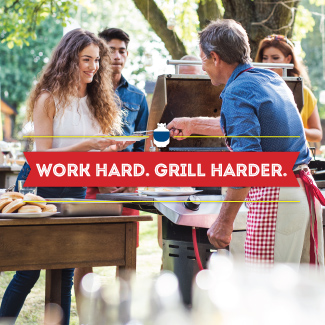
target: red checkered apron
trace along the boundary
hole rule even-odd
[[[245,260],[250,263],[267,265],[274,263],[274,252],[275,236],[278,206],[278,202],[271,202],[279,200],[280,191],[280,187],[252,187],[249,192],[246,198],[246,204],[249,209],[247,217],[245,249]],[[309,171],[300,170],[296,177],[301,179],[304,184],[309,207],[310,215],[310,264],[318,264],[318,249],[317,226],[317,221],[315,207],[316,198],[324,207],[325,203],[325,199],[319,190],[312,177]],[[226,144],[230,151],[232,151],[227,138]],[[270,201],[268,202],[248,202],[250,201]]]
[[[276,225],[278,206],[278,202],[247,202],[246,204],[249,209],[247,219],[245,249],[245,258],[247,262],[250,262],[266,264],[273,264],[274,260],[274,249]],[[250,190],[246,199],[248,201],[279,201],[280,187],[252,187]]]
[[[265,264],[274,264],[274,251],[275,235],[277,215],[278,206],[278,202],[245,202],[249,210],[247,217],[245,248],[245,258],[247,262],[251,262]],[[278,187],[252,187],[249,192],[246,201],[279,201],[280,188]],[[227,138],[225,139],[226,145],[230,151],[233,151]],[[222,131],[226,135],[225,130]]]

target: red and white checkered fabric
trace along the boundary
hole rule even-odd
[[[275,235],[277,215],[278,206],[278,202],[246,202],[246,204],[249,209],[247,220],[247,229],[245,245],[245,258],[247,262],[262,264],[274,264],[274,251]],[[280,187],[252,187],[249,192],[246,201],[279,201]]]
[[[274,250],[276,225],[278,206],[278,202],[245,202],[249,210],[247,217],[245,249],[245,261],[251,263],[264,265],[272,265],[274,262]],[[249,192],[246,201],[279,201],[280,187],[252,187]],[[225,138],[226,147],[231,151],[233,151],[227,138]],[[226,135],[225,130],[222,131]]]

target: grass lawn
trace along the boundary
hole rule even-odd
[[[157,240],[157,215],[153,215],[153,222],[140,222],[140,246],[137,250],[137,277],[146,278],[159,274],[161,265],[162,250],[159,248]],[[31,292],[28,296],[16,323],[19,325],[43,324],[44,312],[45,277],[45,271],[42,270],[40,278]],[[103,283],[109,283],[114,281],[115,275],[116,267],[99,267],[94,269],[95,272],[100,275]],[[7,286],[15,273],[16,272],[3,272],[0,277],[0,298],[1,300]],[[75,325],[79,324],[76,308],[74,290],[72,290],[72,302],[70,324]]]

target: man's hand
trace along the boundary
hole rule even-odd
[[[217,248],[226,248],[230,244],[233,228],[233,224],[237,214],[240,208],[243,203],[237,201],[244,201],[250,189],[246,187],[244,188],[235,189],[231,188],[228,188],[224,203],[222,205],[218,216],[216,220],[209,229],[207,233],[210,243]],[[238,202],[231,202],[236,201]]]
[[[225,248],[230,244],[232,231],[233,231],[233,224],[228,224],[224,222],[219,220],[219,218],[217,218],[217,219],[212,225],[208,231],[207,233],[210,243],[215,247],[219,249],[223,249]]]
[[[191,120],[193,119],[186,117],[182,117],[184,118],[176,118],[171,121],[167,126],[167,127],[170,131],[170,136],[174,137],[175,136],[185,136],[182,138],[177,138],[177,140],[182,140],[186,138],[186,136],[190,136],[192,134],[191,129]]]
[[[182,138],[175,138],[178,140],[182,140],[191,135],[192,134],[196,134],[210,136],[223,136],[223,132],[221,130],[220,121],[220,117],[194,117],[192,118],[185,117],[181,118],[176,118],[171,121],[167,126],[170,131],[170,136],[174,137],[175,136],[182,136]]]

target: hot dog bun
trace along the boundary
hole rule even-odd
[[[13,200],[19,199],[23,199],[24,197],[24,195],[18,192],[7,192],[3,194],[2,193],[1,199],[7,198],[11,198]]]
[[[24,205],[25,205],[25,203],[22,199],[18,199],[13,201],[7,205],[2,209],[2,213],[11,213],[17,210]]]
[[[42,202],[28,202],[28,204],[39,206],[39,207],[44,208],[46,206],[46,202],[45,199],[39,196],[35,195],[31,193],[27,193],[29,194],[25,194],[24,199],[24,201],[44,201],[44,203]]]
[[[53,204],[47,204],[42,210],[42,212],[57,212],[57,207]]]
[[[23,206],[19,208],[17,212],[20,213],[41,213],[42,211],[42,210],[39,206],[26,204],[26,205]]]
[[[11,198],[3,198],[5,199],[0,199],[0,211],[7,205],[13,201]]]

